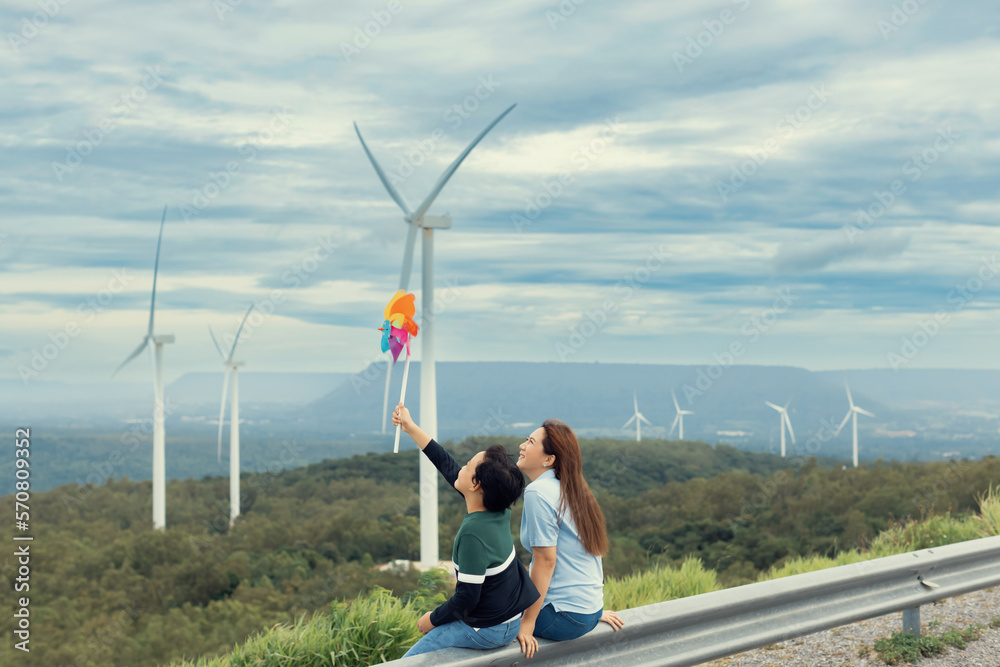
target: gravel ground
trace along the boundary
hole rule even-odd
[[[892,614],[817,633],[765,648],[751,651],[707,664],[713,667],[822,667],[863,666],[868,667],[885,666],[873,652],[861,658],[858,651],[864,646],[872,646],[877,639],[902,630],[902,614]],[[987,626],[980,640],[969,643],[964,651],[949,647],[946,654],[920,661],[920,667],[1000,667],[1000,630],[988,628],[990,621],[1000,615],[1000,587],[976,592],[921,607],[922,633],[938,635],[950,629],[963,629],[976,624]]]

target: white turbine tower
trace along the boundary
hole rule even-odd
[[[668,437],[673,434],[674,428],[679,427],[679,439],[684,440],[683,421],[683,416],[694,414],[694,411],[681,410],[673,390],[672,389],[671,393],[677,414],[672,424]]]
[[[780,442],[781,440],[781,456],[786,457],[786,442],[785,429],[786,425],[793,444],[795,444],[795,438],[789,418],[787,409],[790,401],[783,407],[777,405],[765,400],[765,404],[779,412],[779,425],[781,433]]]
[[[152,508],[154,529],[161,530],[165,529],[165,442],[164,419],[164,395],[162,365],[163,345],[173,343],[176,338],[172,335],[154,335],[155,299],[159,257],[167,207],[164,206],[157,244],[150,311],[147,332],[141,343],[113,373],[112,377],[137,356],[152,342],[154,378],[153,456],[152,461]]]
[[[245,363],[233,359],[242,329],[254,306],[252,303],[247,310],[236,333],[231,350],[228,355],[224,353],[210,326],[209,329],[210,335],[225,368],[220,411],[218,435],[218,459],[221,464],[222,438],[226,398],[230,374],[232,378],[233,391],[231,401],[230,456],[230,526],[232,526],[240,513],[240,457],[239,434],[238,368]]]
[[[874,414],[866,410],[855,405],[850,392],[849,386],[845,381],[845,386],[849,402],[849,409],[842,422],[834,435],[838,435],[849,419],[853,417],[853,466],[857,468],[859,464],[858,451],[858,441],[857,416],[859,413],[871,417],[875,417]]]
[[[634,390],[634,415],[623,425],[622,429],[627,428],[634,420],[636,427],[636,443],[641,441],[641,422],[645,422],[648,426],[652,424],[639,412],[637,402],[637,396]]]
[[[412,268],[413,248],[418,227],[423,230],[422,263],[421,329],[420,336],[422,341],[420,375],[420,426],[433,438],[437,438],[436,382],[433,341],[433,230],[451,228],[451,217],[426,215],[428,210],[449,180],[467,156],[491,129],[517,105],[511,105],[485,128],[446,169],[435,184],[430,193],[416,210],[412,210],[403,196],[394,186],[368,148],[355,122],[354,127],[365,152],[387,192],[404,213],[404,221],[408,228],[399,285],[399,289],[407,290]],[[435,468],[426,457],[420,457],[421,539],[421,566],[435,567],[438,562],[437,476]],[[387,366],[381,432],[385,432],[389,387],[392,366],[390,362]]]

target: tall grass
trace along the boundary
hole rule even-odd
[[[700,560],[690,556],[677,568],[658,565],[649,570],[618,579],[607,579],[604,588],[604,600],[605,608],[618,610],[701,594],[721,589],[715,570],[705,569]]]
[[[989,489],[986,493],[979,496],[980,510],[979,520],[980,526],[980,536],[983,537],[1000,535],[1000,496],[997,495],[997,489],[991,485]]]
[[[768,580],[879,558],[991,536],[1000,535],[1000,497],[992,487],[979,497],[980,513],[974,516],[954,517],[949,513],[927,517],[918,521],[893,523],[890,527],[878,534],[865,551],[851,550],[839,553],[836,557],[810,556],[792,558],[762,574],[758,580]]]
[[[371,593],[357,598],[352,604],[338,603],[327,613],[317,613],[307,620],[304,613],[294,624],[281,624],[253,636],[227,656],[176,663],[180,667],[330,667],[350,667],[376,664],[399,658],[421,637],[416,625],[419,608],[416,602],[404,603],[384,589],[377,589]]]
[[[281,624],[252,636],[226,656],[175,662],[176,667],[333,667],[351,667],[375,664],[400,658],[420,637],[416,622],[421,614],[435,608],[445,600],[444,592],[450,580],[448,573],[441,570],[431,570],[420,575],[418,589],[398,599],[385,589],[379,588],[350,602],[334,602],[329,611],[315,614],[307,619],[305,613],[293,624]]]

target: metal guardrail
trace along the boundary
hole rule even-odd
[[[616,633],[604,623],[580,639],[563,642],[539,641],[539,651],[530,661],[523,656],[517,643],[490,652],[452,648],[387,663],[404,667],[436,666],[599,665],[687,667],[854,622],[903,611],[911,627],[920,605],[1000,584],[1000,537],[991,537],[772,580],[618,612],[627,627]]]

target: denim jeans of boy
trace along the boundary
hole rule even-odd
[[[435,627],[414,645],[403,657],[407,657],[451,647],[456,647],[476,649],[492,649],[502,647],[516,640],[520,627],[520,618],[514,621],[489,627],[475,629],[459,621]]]

